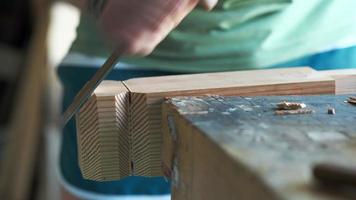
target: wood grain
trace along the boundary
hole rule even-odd
[[[84,178],[96,180],[115,180],[127,176],[131,174],[130,165],[131,158],[130,147],[131,149],[130,140],[128,118],[129,109],[128,105],[129,97],[128,91],[122,82],[112,81],[105,81],[96,89],[91,97],[85,105],[80,110],[76,117],[78,144],[78,153],[79,164]]]
[[[325,189],[316,184],[312,178],[312,168],[314,164],[321,162],[331,163],[356,168],[356,123],[356,107],[344,102],[347,96],[330,96],[300,96],[254,97],[250,98],[242,97],[223,97],[219,96],[205,97],[179,97],[168,100],[163,106],[163,165],[167,176],[172,178],[172,200],[178,200],[203,199],[207,200],[214,199],[300,199],[306,200],[321,199],[355,199],[355,193],[345,193],[334,188]],[[304,103],[316,112],[312,115],[274,116],[276,104],[284,100]],[[327,115],[327,106],[333,106],[337,111],[337,115]]]
[[[259,95],[324,94],[331,94],[335,93],[335,80],[325,75],[321,75],[308,67],[297,68],[265,70],[213,73],[186,75],[131,79],[123,82],[129,91],[129,100],[128,111],[125,115],[128,119],[128,133],[124,134],[129,136],[131,150],[128,157],[131,159],[131,168],[128,169],[131,175],[146,176],[162,176],[161,163],[161,146],[162,142],[161,121],[161,104],[165,97],[202,95],[212,94],[229,96],[234,95],[254,96]],[[101,157],[101,152],[94,153],[92,147],[82,141],[84,134],[92,145],[96,143],[100,146],[102,142],[99,137],[118,134],[118,132],[102,123],[102,127],[107,129],[97,130],[93,124],[98,123],[99,120],[109,120],[115,114],[108,115],[107,111],[104,117],[102,112],[99,116],[96,110],[90,109],[93,104],[97,105],[100,99],[93,97],[84,106],[80,111],[77,118],[89,118],[93,121],[87,122],[78,122],[76,127],[79,127],[77,132],[79,145],[83,149],[79,153],[82,160],[84,154],[92,155],[86,162],[80,161],[82,170],[86,169],[87,173],[83,173],[86,178],[96,180],[110,180],[122,178],[119,174],[111,176],[114,171],[120,171],[117,164],[107,164],[100,169],[106,169],[109,165],[111,171],[104,178],[99,176],[97,171],[102,164],[97,161]],[[101,88],[106,88],[106,98],[114,96],[118,94],[103,84]],[[107,152],[113,155],[118,153],[113,150]],[[128,110],[118,109],[117,112],[124,111]],[[82,130],[89,133],[85,135]],[[108,110],[115,108],[111,106]],[[96,103],[92,102],[93,98]]]
[[[336,94],[349,94],[356,93],[356,69],[340,69],[338,70],[330,70],[320,71],[319,74],[329,76],[335,79],[335,88]]]

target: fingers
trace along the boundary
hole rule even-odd
[[[131,42],[129,46],[128,54],[134,55],[145,56],[149,55],[154,49],[169,33],[172,30],[195,8],[199,0],[163,0],[166,2],[161,4],[160,3],[161,7],[157,6],[161,12],[159,16],[155,18],[149,27],[146,27],[145,31],[140,31],[140,34],[135,37],[136,38],[131,38]],[[147,20],[149,17],[147,15]],[[150,23],[145,23],[146,25]],[[140,26],[143,27],[144,25]],[[164,10],[164,12],[161,11]]]
[[[102,27],[104,31],[111,40],[113,45],[122,44],[127,50],[125,54],[145,56],[151,53],[153,50],[169,33],[173,29],[182,21],[184,17],[188,15],[201,0],[150,0],[150,3],[142,3],[142,0],[109,0],[99,19],[99,23]],[[206,8],[210,9],[216,4],[217,0],[204,0]]]
[[[155,48],[169,33],[171,31],[195,8],[199,1],[200,0],[165,0],[164,7],[161,3],[161,10],[165,11],[159,15],[161,16],[152,21],[156,22],[150,25],[150,28],[147,28],[146,31],[141,31],[138,37],[132,38],[132,41],[130,45],[130,49],[128,50],[128,54],[142,56],[146,56],[150,54]]]
[[[204,9],[208,10],[208,11],[213,9],[216,5],[218,2],[218,0],[201,0],[200,3],[200,4]]]

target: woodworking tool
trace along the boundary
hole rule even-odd
[[[178,200],[190,198],[195,199],[288,199],[320,200],[355,199],[356,173],[356,148],[355,144],[356,128],[356,107],[344,102],[347,96],[326,95],[298,96],[251,96],[247,97],[231,96],[201,96],[192,97],[186,96],[173,97],[165,101],[161,107],[162,124],[161,155],[161,166],[172,171],[172,199]],[[284,117],[272,115],[277,103],[282,101],[293,102],[302,102],[311,109],[316,110],[313,114],[302,116],[289,115]],[[317,168],[315,173],[319,179],[332,184],[325,184],[317,185],[310,182],[312,178],[311,167],[319,163],[329,164]],[[328,105],[332,105],[338,111],[337,115],[327,115],[324,107]],[[144,162],[148,163],[154,159]]]
[[[63,127],[79,109],[86,100],[90,97],[92,93],[95,89],[110,72],[114,67],[118,61],[124,50],[123,51],[124,48],[116,49],[105,62],[97,71],[94,75],[83,87],[75,97],[73,101],[63,114],[60,123]]]
[[[113,52],[103,65],[95,74],[84,86],[75,97],[73,102],[72,103],[66,110],[62,116],[61,120],[60,121],[60,125],[64,126],[79,109],[83,103],[87,100],[95,89],[114,67],[123,51],[126,48],[118,48],[121,50],[117,50]],[[201,3],[205,8],[209,10],[213,8],[216,4],[218,0],[205,0]]]

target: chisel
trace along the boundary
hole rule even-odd
[[[72,117],[80,108],[91,95],[96,88],[102,81],[111,71],[114,68],[120,57],[123,53],[123,50],[115,50],[105,62],[97,71],[94,75],[83,87],[75,97],[73,101],[63,114],[61,118],[60,123],[61,126],[65,126],[66,124]]]

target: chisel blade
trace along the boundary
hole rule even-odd
[[[72,117],[80,108],[86,101],[91,95],[96,88],[102,81],[111,71],[115,66],[123,52],[124,51],[115,50],[105,62],[97,71],[94,75],[83,87],[78,93],[75,97],[73,101],[63,114],[60,120],[60,124],[61,126],[65,126],[66,124]]]

